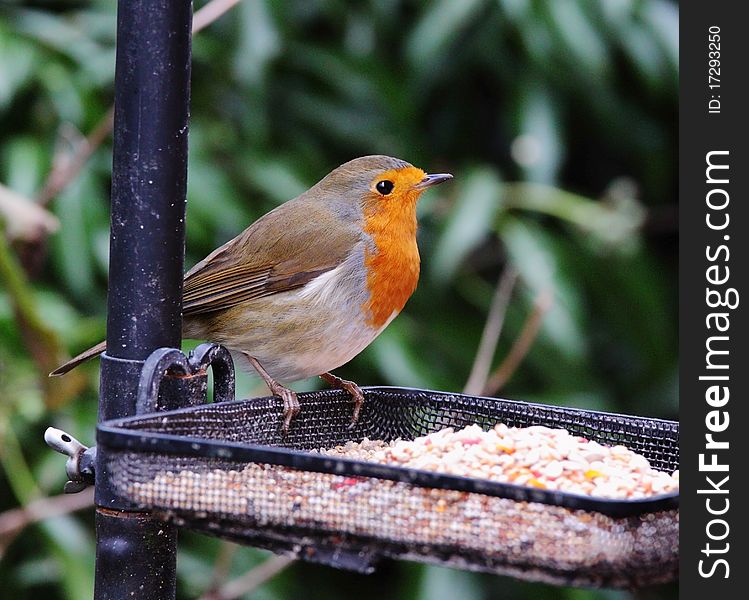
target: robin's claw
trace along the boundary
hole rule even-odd
[[[283,425],[282,427],[284,435],[288,433],[292,419],[298,415],[300,411],[300,405],[298,399],[297,393],[289,389],[279,385],[276,390],[271,390],[275,396],[279,396],[283,401],[284,406],[283,417]]]
[[[352,395],[352,399],[354,403],[354,408],[350,427],[352,430],[358,421],[362,407],[364,403],[364,395],[359,386],[352,382],[348,382],[351,387],[344,388]]]
[[[353,381],[345,380],[330,373],[324,373],[319,376],[333,387],[347,391],[352,397],[354,404],[354,408],[350,428],[354,427],[358,421],[364,401],[364,394],[360,387]]]
[[[273,379],[263,367],[256,358],[252,357],[249,353],[242,351],[242,353],[248,360],[253,367],[263,379],[273,395],[280,398],[283,402],[283,422],[282,429],[285,436],[288,432],[291,422],[300,412],[300,406],[296,392],[284,386]]]

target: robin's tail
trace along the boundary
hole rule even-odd
[[[100,354],[106,350],[106,342],[101,342],[78,355],[56,369],[49,374],[50,377],[59,376],[65,374],[82,363]]]

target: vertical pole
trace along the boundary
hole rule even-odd
[[[192,5],[189,0],[119,0],[118,7],[110,258],[107,333],[107,351],[103,356],[98,420],[134,415],[138,380],[143,362],[152,351],[163,346],[179,347],[181,338],[181,303],[184,244]],[[151,520],[147,514],[107,509],[109,481],[106,455],[97,456],[96,511],[97,554],[96,559],[95,599],[135,598],[166,599],[175,597],[176,573],[176,529],[171,525]]]

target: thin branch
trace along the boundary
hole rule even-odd
[[[57,230],[59,226],[59,221],[55,216],[31,200],[5,186],[0,183],[0,217],[5,223],[8,240],[12,242],[18,240],[26,242],[34,242]]]
[[[112,105],[89,134],[75,146],[72,155],[59,153],[53,160],[53,167],[37,197],[37,201],[41,206],[45,206],[75,180],[89,159],[98,147],[107,139],[113,128],[114,107]],[[241,0],[213,0],[194,13],[192,33],[195,34],[216,20],[237,4]]]
[[[111,132],[113,125],[114,106],[112,106],[99,121],[89,135],[75,144],[72,154],[61,151],[57,153],[53,159],[53,166],[42,189],[37,196],[37,203],[42,206],[46,206],[74,180],[75,180],[97,148],[105,141]]]
[[[223,585],[217,590],[209,592],[202,596],[199,600],[234,600],[250,594],[294,562],[294,559],[284,556],[274,555],[269,558],[240,577],[230,581]]]
[[[213,0],[194,13],[193,17],[192,32],[194,35],[216,20],[221,16],[241,1],[239,0]]]
[[[210,593],[215,593],[226,581],[229,575],[234,555],[238,547],[236,543],[222,540],[216,558],[214,562],[214,566],[211,578],[211,583],[208,589]]]
[[[93,506],[94,500],[94,490],[92,486],[77,494],[66,494],[38,499],[23,507],[13,509],[0,513],[0,557],[20,532],[29,525],[51,518],[64,515]]]
[[[506,357],[489,378],[483,390],[483,395],[494,395],[501,389],[512,376],[527,354],[536,338],[544,316],[553,305],[553,297],[549,289],[542,291],[536,296],[533,309],[526,320],[520,333]]]
[[[469,377],[462,393],[474,395],[481,393],[487,382],[499,338],[502,330],[506,312],[518,274],[512,266],[507,265],[498,281],[495,292],[487,317],[480,342]]]

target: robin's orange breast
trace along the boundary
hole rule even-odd
[[[420,260],[416,239],[417,226],[416,215],[416,202],[420,193],[415,191],[402,195],[391,203],[366,202],[364,214],[365,218],[364,231],[371,237],[374,247],[365,252],[364,266],[367,272],[366,285],[369,292],[369,299],[362,306],[370,326],[379,329],[390,321],[393,316],[401,311],[416,288],[419,276]],[[423,177],[423,172],[413,174],[415,179]]]

